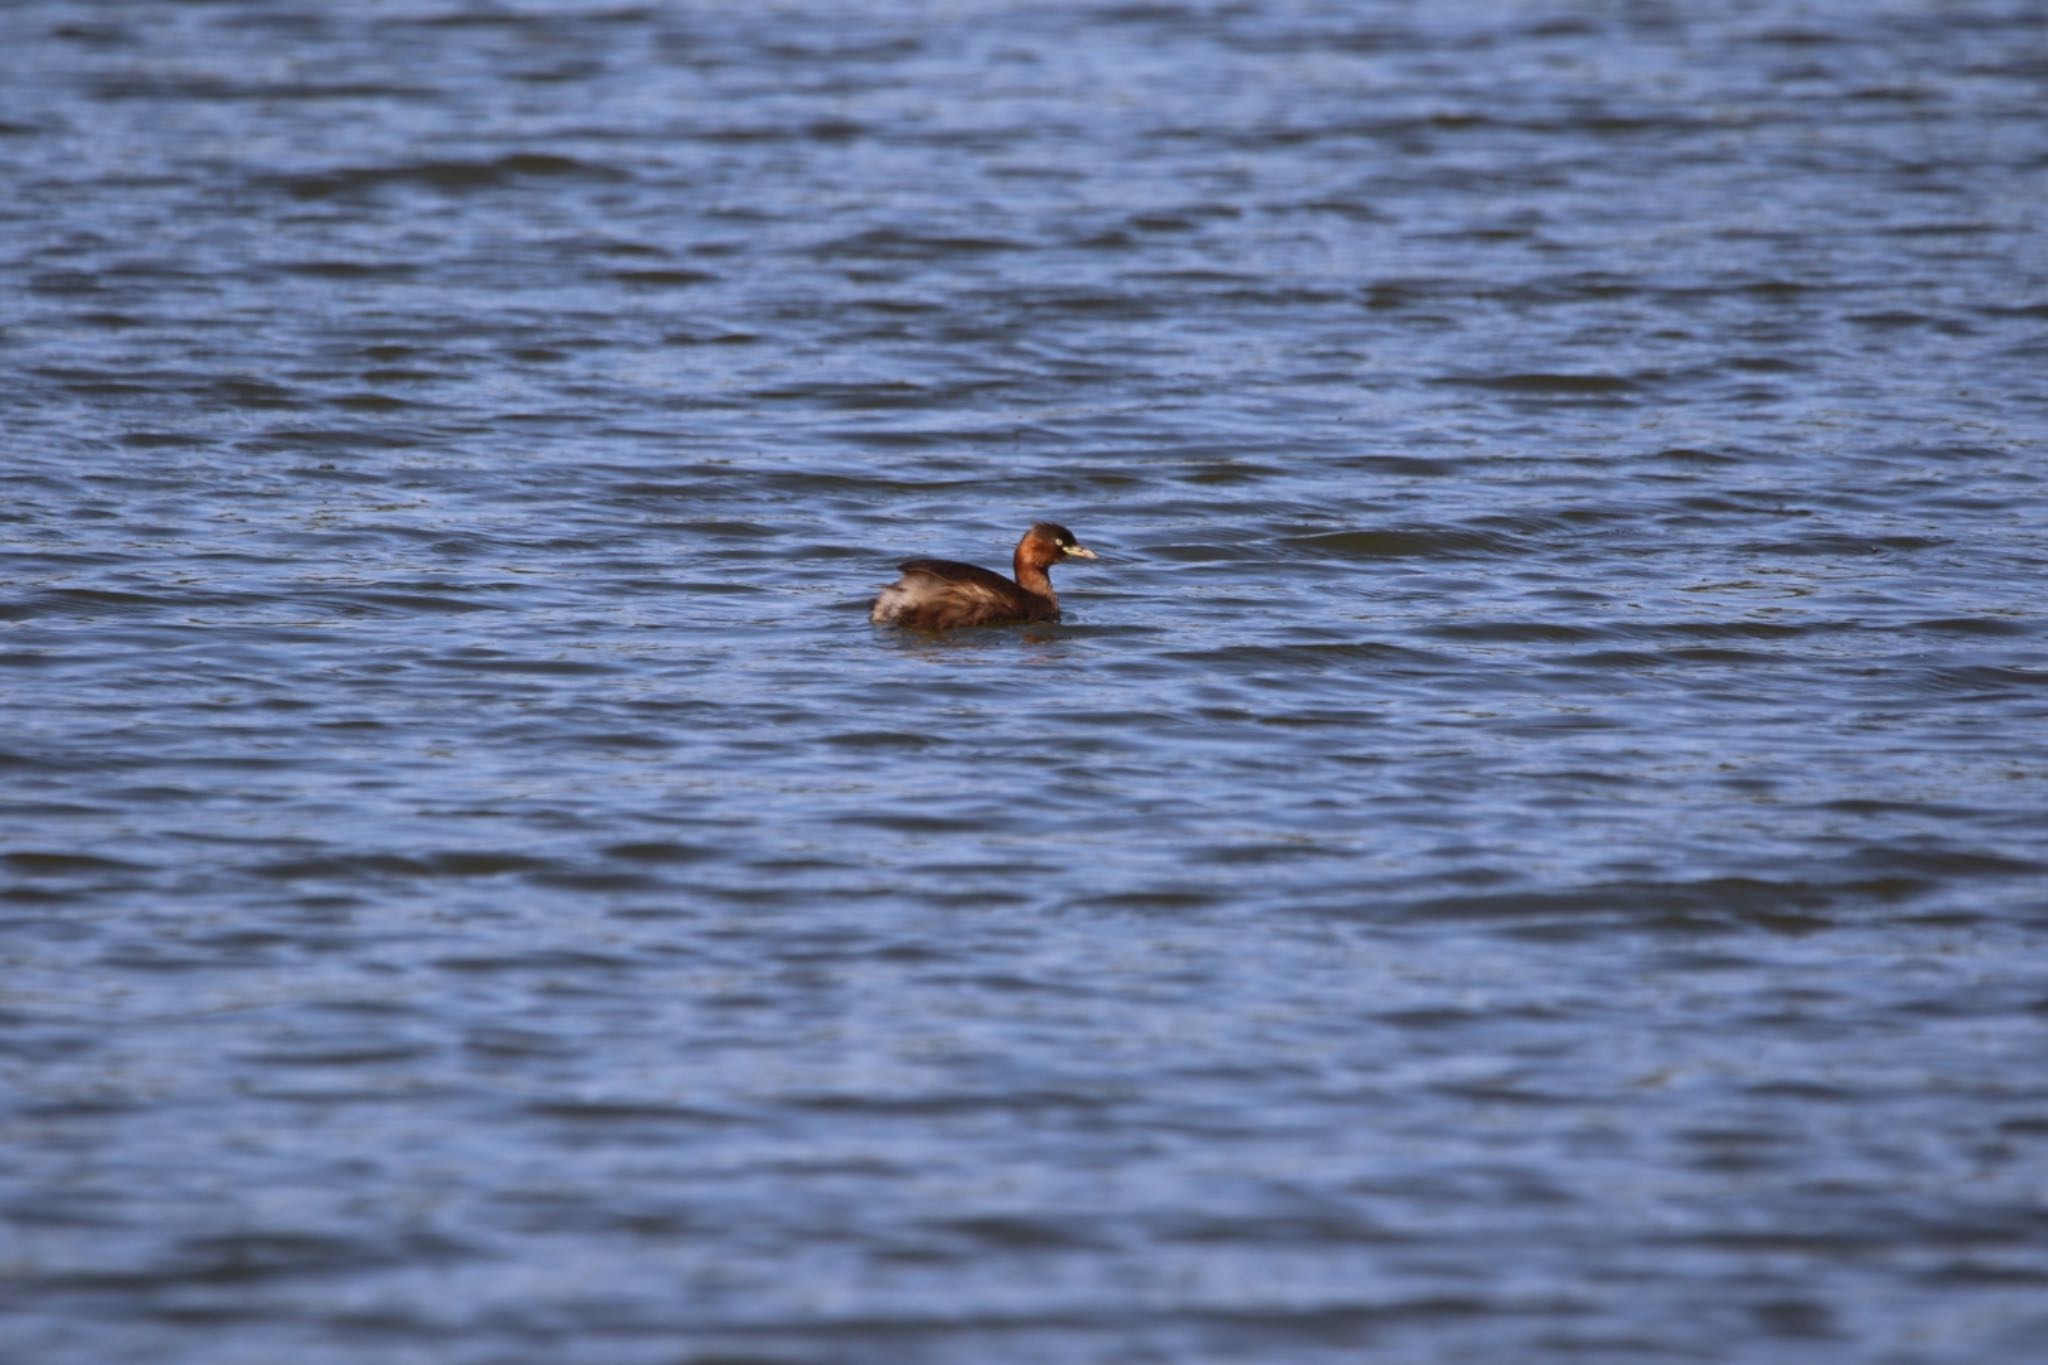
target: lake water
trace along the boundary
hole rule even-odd
[[[0,1355],[10,1362],[933,1362],[2016,1362],[2048,1338],[2048,24],[2031,1],[1657,3],[585,3],[17,2],[0,10],[0,473]],[[866,603],[913,554],[1002,565],[1025,524],[1066,523],[1103,558],[1059,570],[1063,624],[923,637],[869,626]]]

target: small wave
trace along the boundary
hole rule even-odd
[[[2048,670],[2002,665],[1937,666],[1920,672],[1911,680],[1914,690],[1928,693],[1966,697],[1984,700],[2032,695],[2048,685]]]
[[[1947,543],[1943,538],[1910,535],[1862,536],[1837,532],[1818,531],[1794,539],[1748,542],[1741,547],[1745,553],[1803,557],[1841,556],[1872,556],[1890,553],[1910,553],[1941,546]]]
[[[1236,645],[1213,649],[1165,652],[1163,658],[1206,665],[1246,665],[1277,669],[1321,668],[1336,664],[1365,663],[1398,663],[1420,666],[1440,665],[1447,661],[1444,656],[1400,645],[1369,641],[1308,643],[1288,645]]]
[[[385,852],[319,854],[279,859],[260,864],[253,871],[267,878],[286,881],[315,879],[404,878],[481,878],[531,873],[553,865],[547,861],[522,854],[499,851],[456,850],[429,854],[405,854]]]
[[[812,248],[812,254],[824,259],[867,258],[890,260],[942,260],[963,256],[978,256],[1025,250],[1031,243],[1012,238],[970,234],[929,234],[893,228],[876,228],[822,242]]]
[[[1643,929],[1688,934],[1749,927],[1781,932],[1806,932],[1832,924],[1829,913],[1844,906],[1910,899],[1930,888],[1924,881],[1890,874],[1832,881],[1731,876],[1688,881],[1618,881],[1558,890],[1443,896],[1412,903],[1401,912],[1401,918],[1426,922],[1465,920],[1482,922],[1622,920]]]
[[[625,671],[622,665],[594,660],[521,658],[492,654],[466,653],[458,656],[436,658],[430,661],[432,666],[456,672],[483,674],[514,674],[547,677],[578,677],[611,675]]]
[[[1526,372],[1494,375],[1460,375],[1439,377],[1431,383],[1511,393],[1569,397],[1612,398],[1631,395],[1645,391],[1646,380],[1612,375]]]
[[[4,854],[4,860],[9,867],[22,874],[43,877],[142,871],[150,870],[149,865],[103,855],[51,850],[18,850]]]
[[[433,959],[429,965],[441,970],[482,974],[537,972],[577,972],[624,973],[632,971],[637,966],[633,959],[616,955],[564,949],[540,949],[523,953],[449,955]]]
[[[727,1126],[746,1122],[741,1115],[692,1106],[624,1100],[540,1100],[525,1105],[526,1111],[537,1117],[581,1124],[627,1125],[678,1124],[690,1127]]]
[[[711,272],[681,268],[649,268],[609,271],[600,276],[621,284],[637,288],[690,288],[719,282],[721,277]]]
[[[286,274],[319,280],[349,281],[362,280],[411,280],[421,273],[417,265],[409,262],[326,259],[309,259],[279,263],[271,267]]]
[[[1280,543],[1292,549],[1323,557],[1350,559],[1419,558],[1460,558],[1514,553],[1523,548],[1522,540],[1506,534],[1459,528],[1392,528],[1335,531],[1283,538]]]
[[[2013,637],[2034,635],[2041,630],[2039,623],[2029,619],[1987,616],[1933,618],[1909,623],[1904,629],[1944,635],[1987,637]]]
[[[509,153],[495,158],[433,160],[378,166],[347,167],[317,172],[275,174],[259,178],[257,183],[282,190],[293,198],[313,201],[369,195],[388,188],[419,188],[452,195],[492,190],[527,181],[565,179],[615,184],[632,178],[618,168],[565,155],[545,153]]]
[[[1421,633],[1436,639],[1508,643],[1581,644],[1604,638],[1606,631],[1547,621],[1475,621],[1471,622],[1451,622],[1424,628]]]

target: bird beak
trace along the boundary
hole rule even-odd
[[[1093,560],[1098,558],[1096,552],[1078,545],[1071,545],[1062,547],[1065,554],[1071,557]]]

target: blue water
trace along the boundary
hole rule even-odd
[[[1373,4],[474,5],[23,1],[0,10],[0,772],[0,1359],[45,1362],[1873,1361],[2023,1361],[2048,1333],[2048,614],[2048,392],[2048,31],[2035,4]],[[871,627],[867,603],[911,555],[996,565],[1036,519],[1066,523],[1103,558],[1060,567],[1061,624],[928,635]]]

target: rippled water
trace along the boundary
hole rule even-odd
[[[0,9],[0,347],[6,500],[0,508],[0,1355],[29,1362],[2024,1360],[2048,1333],[2048,636],[2043,617],[2048,32],[2037,4],[1077,4],[22,3]],[[868,626],[868,598],[913,553],[997,563],[1035,518],[1064,521],[1105,557],[1062,569],[1063,625],[927,637]]]

